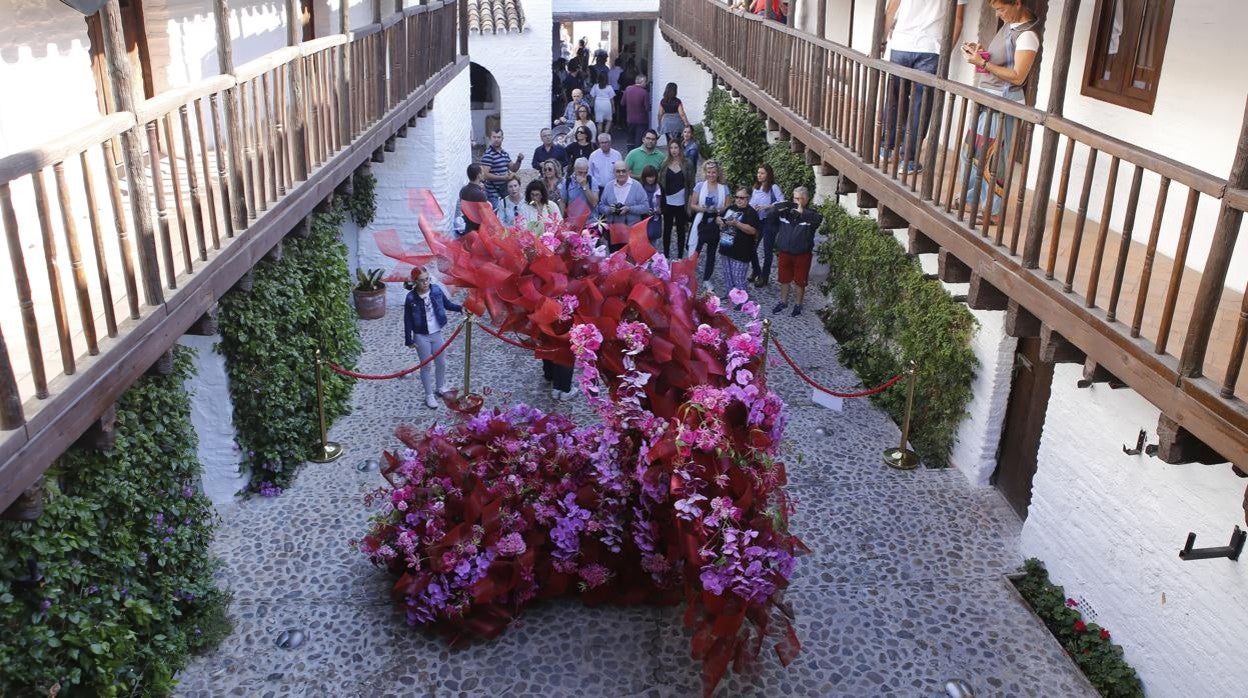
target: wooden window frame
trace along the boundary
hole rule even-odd
[[[1102,18],[1105,14],[1105,4],[1115,0],[1096,0],[1092,25],[1088,43],[1083,77],[1081,85],[1081,94],[1095,99],[1152,115],[1155,106],[1174,9],[1174,0],[1161,0],[1161,10],[1165,15],[1159,19],[1159,25],[1164,27],[1159,33],[1156,44],[1158,56],[1157,63],[1157,79],[1146,97],[1139,97],[1098,86],[1093,84],[1093,71],[1097,61],[1097,48],[1101,44]],[[1124,31],[1122,42],[1131,47],[1130,65],[1135,66],[1138,43],[1138,27],[1130,32],[1124,18]]]

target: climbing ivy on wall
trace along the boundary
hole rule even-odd
[[[928,466],[945,466],[972,393],[971,385],[979,363],[970,345],[977,323],[965,306],[954,300],[938,281],[925,279],[917,261],[907,256],[894,237],[881,233],[874,219],[851,215],[832,200],[819,206],[828,234],[815,250],[819,259],[829,267],[829,275],[820,290],[829,296],[829,304],[821,312],[826,328],[839,340],[839,357],[869,385],[876,385],[903,371],[910,360],[916,361],[918,369],[910,442]],[[904,417],[906,390],[891,389],[871,398],[900,425]]]
[[[166,695],[173,689],[175,675],[191,654],[214,646],[231,630],[226,612],[228,597],[212,583],[214,562],[209,553],[215,517],[208,499],[195,490],[200,471],[188,395],[182,384],[192,373],[192,350],[177,348],[172,376],[141,377],[117,402],[116,441],[110,449],[70,449],[46,475],[44,513],[31,522],[0,522],[0,695],[7,696],[143,696]]]
[[[313,215],[308,238],[287,237],[281,260],[262,263],[253,270],[254,282],[250,290],[233,289],[222,298],[220,316],[221,350],[226,360],[235,427],[243,464],[251,469],[250,492],[274,496],[291,483],[299,466],[308,458],[319,439],[314,357],[319,344],[325,360],[344,366],[353,366],[362,349],[351,299],[351,289],[346,246],[337,239],[347,211],[359,209],[337,198],[331,210]],[[328,371],[324,375],[325,410],[329,422],[348,412],[353,380]],[[364,191],[371,199],[372,187],[357,186],[357,196]]]

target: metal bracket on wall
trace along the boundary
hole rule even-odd
[[[1143,454],[1149,456],[1153,456],[1157,453],[1158,445],[1146,445],[1147,433],[1145,429],[1140,429],[1135,447],[1130,449],[1127,445],[1122,445],[1123,453],[1133,456]]]
[[[1179,552],[1179,557],[1183,560],[1211,559],[1224,557],[1236,562],[1244,547],[1245,541],[1248,537],[1248,533],[1235,525],[1229,545],[1209,548],[1192,549],[1196,539],[1196,533],[1189,532],[1184,549]]]

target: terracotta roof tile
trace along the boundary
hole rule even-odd
[[[468,19],[470,31],[475,31],[482,34],[488,33],[495,34],[501,32],[521,32],[524,28],[524,14],[520,0],[468,0]]]

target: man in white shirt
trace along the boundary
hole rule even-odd
[[[609,134],[603,133],[598,135],[597,141],[599,146],[589,157],[590,176],[598,190],[597,194],[601,195],[603,187],[614,178],[614,163],[623,160],[622,155],[616,150],[611,147],[612,139]]]
[[[890,61],[896,64],[936,75],[948,0],[889,0],[885,14],[886,37]],[[887,90],[887,101],[884,116],[881,158],[887,160],[898,146],[904,149],[894,160],[905,172],[918,172],[921,168],[916,159],[920,144],[927,130],[931,112],[930,95],[924,109],[925,86],[919,85],[915,91],[914,102],[910,101],[911,81],[890,78]],[[966,0],[957,0],[954,28],[950,49],[957,44],[961,34]],[[899,109],[908,114],[901,129],[897,129],[897,115]]]

